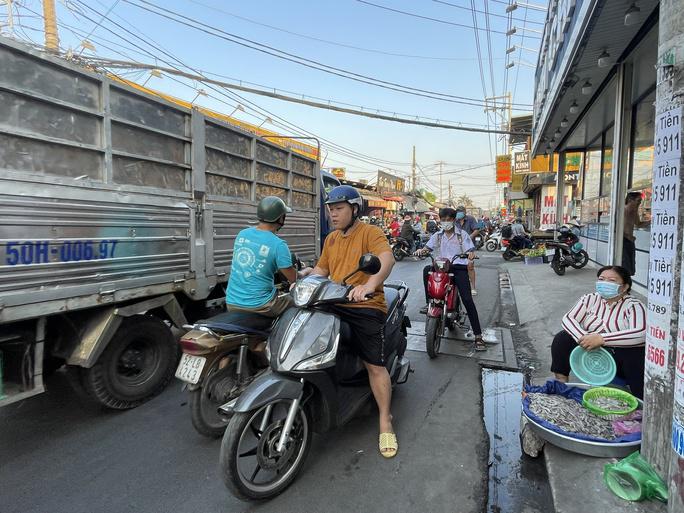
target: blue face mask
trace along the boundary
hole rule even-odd
[[[463,212],[458,212],[456,215],[456,219],[458,220],[462,220],[465,216],[465,213]]]
[[[619,290],[621,285],[613,282],[605,281],[597,281],[595,285],[596,292],[601,295],[604,299],[611,299],[616,297],[621,294]]]

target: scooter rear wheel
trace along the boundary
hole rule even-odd
[[[586,266],[589,260],[589,256],[585,250],[580,250],[578,253],[579,260],[575,263],[571,264],[573,268],[577,269],[581,269]]]
[[[222,441],[220,453],[220,464],[225,485],[240,500],[260,500],[269,499],[283,492],[292,482],[305,463],[313,435],[310,414],[301,404],[295,418],[289,441],[282,453],[276,453],[275,448],[284,424],[290,401],[274,401],[255,411],[235,413],[231,419]],[[264,421],[266,414],[269,418]]]
[[[504,260],[509,261],[513,259],[516,256],[514,252],[507,248],[503,253],[502,255]]]
[[[214,367],[205,378],[200,388],[190,391],[189,402],[192,424],[196,431],[202,435],[212,438],[218,438],[222,436],[229,422],[229,417],[218,413],[218,407],[228,401],[226,392],[230,392],[233,386],[237,386],[237,379],[236,374],[237,364],[232,361],[226,369],[218,369],[220,359],[214,363]]]
[[[485,244],[485,250],[489,252],[493,252],[497,249],[498,245],[496,241],[494,240],[488,240]]]
[[[396,261],[402,261],[404,257],[404,254],[399,247],[400,246],[395,246],[392,251],[394,257]]]
[[[431,359],[437,357],[440,347],[443,327],[441,318],[433,317],[427,317],[426,326],[426,351]]]

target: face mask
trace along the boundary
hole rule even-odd
[[[465,213],[463,212],[458,212],[456,215],[456,219],[458,220],[462,220],[465,216]]]
[[[596,291],[598,293],[605,299],[611,299],[617,297],[620,293],[619,288],[620,290],[621,285],[612,282],[604,281],[597,281],[595,285]]]
[[[440,224],[442,224],[442,228],[446,231],[451,231],[454,229],[454,225],[453,221],[445,221]]]

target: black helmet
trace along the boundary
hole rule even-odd
[[[257,217],[261,222],[275,223],[284,215],[293,211],[285,204],[282,199],[276,196],[268,196],[263,198],[262,198],[257,207]]]
[[[466,212],[466,207],[463,205],[458,205],[455,210],[457,211],[455,212]]]
[[[439,210],[439,215],[440,219],[443,218],[447,217],[454,218],[456,217],[456,211],[454,208],[448,207],[444,207]]]

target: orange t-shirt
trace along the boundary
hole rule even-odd
[[[326,238],[321,256],[317,264],[319,268],[327,270],[331,280],[340,283],[345,276],[357,269],[360,257],[364,254],[371,253],[377,256],[385,252],[392,252],[384,232],[379,227],[359,222],[344,235],[340,229],[329,234]],[[387,313],[387,307],[382,284],[376,288],[376,294],[366,301],[346,304],[344,306],[354,307],[375,308]],[[360,272],[348,279],[347,283],[355,286],[367,283],[370,276]]]

